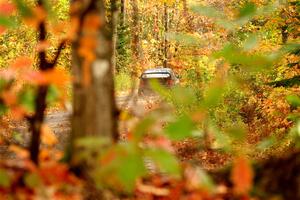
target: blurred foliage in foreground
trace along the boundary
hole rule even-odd
[[[155,82],[151,86],[166,101],[163,105],[140,118],[131,115],[129,111],[121,111],[120,120],[129,125],[123,133],[127,139],[113,145],[101,137],[79,139],[75,144],[83,150],[76,157],[77,162],[85,162],[90,168],[90,174],[97,188],[101,188],[105,192],[110,191],[137,199],[150,199],[158,196],[167,199],[190,199],[201,198],[206,199],[235,198],[248,199],[253,196],[263,199],[265,194],[256,193],[256,186],[254,181],[255,171],[251,166],[252,159],[256,160],[286,151],[286,149],[299,146],[299,107],[300,103],[298,82],[299,70],[299,19],[297,15],[300,4],[296,1],[264,3],[260,1],[232,1],[216,5],[215,1],[203,1],[203,5],[191,5],[190,23],[200,20],[205,26],[205,30],[199,30],[199,24],[190,27],[185,24],[189,21],[177,21],[181,26],[188,27],[168,34],[171,44],[178,49],[169,64],[181,75],[181,85],[168,91]],[[26,12],[32,8],[39,14],[47,13],[57,15],[52,22],[63,21],[62,25],[67,24],[68,16],[59,12],[66,12],[68,3],[61,0],[55,4],[59,11],[46,10],[41,13],[34,4],[30,5],[19,0],[13,5],[4,3],[0,9],[11,5],[12,11],[8,16],[1,12],[0,25],[12,27],[1,35],[2,50],[6,51],[13,45],[10,41],[21,42],[8,53],[3,53],[0,88],[1,96],[0,112],[4,121],[7,115],[11,115],[18,121],[31,114],[36,106],[33,97],[38,84],[53,84],[48,93],[48,101],[53,102],[64,99],[57,96],[65,90],[60,87],[70,80],[67,73],[69,49],[65,48],[66,59],[61,60],[62,66],[56,70],[41,74],[35,71],[35,64],[34,52],[24,46],[33,44],[35,42],[23,42],[15,38],[34,38],[35,27],[28,28],[23,22],[26,17]],[[47,199],[80,199],[84,188],[85,178],[75,176],[69,169],[68,164],[61,162],[63,153],[53,147],[58,142],[50,127],[43,126],[44,147],[40,153],[41,165],[37,167],[29,160],[28,151],[16,145],[9,145],[10,151],[15,153],[19,162],[1,162],[0,179],[0,190],[7,198],[40,197]],[[231,185],[215,181],[205,170],[204,159],[187,159],[177,156],[183,153],[178,151],[186,143],[197,152],[216,152],[232,161],[227,163],[231,172],[230,179]],[[128,40],[120,31],[119,58],[118,63],[128,67],[130,52],[123,45],[128,45]],[[153,48],[159,41],[154,38],[150,43],[142,42],[142,48],[147,49],[144,53],[145,60],[150,59],[149,63],[156,62]],[[118,74],[117,87],[127,87],[129,76],[123,74],[126,68]],[[38,44],[39,48],[51,48],[56,41],[49,36],[50,44]],[[167,5],[171,8],[177,3],[167,0]],[[152,25],[149,21],[145,30],[149,31]],[[152,36],[145,34],[141,36],[145,40]],[[175,21],[181,18],[172,13]],[[52,37],[63,37],[63,32]],[[127,26],[123,26],[123,31],[127,33]],[[145,8],[153,5],[144,3]],[[158,7],[165,2],[158,2]],[[26,57],[19,57],[24,53]]]

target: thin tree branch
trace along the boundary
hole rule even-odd
[[[65,40],[61,41],[61,42],[58,47],[58,49],[55,55],[55,57],[51,63],[51,68],[54,68],[57,63],[58,59],[61,54],[61,53],[64,48],[66,44],[66,40]]]

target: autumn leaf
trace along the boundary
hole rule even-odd
[[[30,70],[26,71],[27,72],[21,74],[21,78],[26,82],[33,84],[40,85],[46,85],[48,82],[46,78],[43,74],[42,72],[33,70]]]
[[[232,170],[231,175],[231,179],[233,183],[234,187],[234,191],[238,194],[247,194],[250,190],[252,188],[253,180],[253,171],[247,158],[243,157],[239,157],[235,159]]]
[[[68,74],[67,70],[60,68],[56,68],[52,69],[44,71],[36,71],[32,70],[28,71],[27,72],[22,74],[22,78],[26,81],[33,84],[42,85],[48,85],[53,84],[58,86],[62,86],[66,84],[70,79],[69,72]]]
[[[9,148],[9,150],[13,152],[20,158],[25,159],[29,158],[29,154],[28,150],[27,150],[16,145],[10,145]]]
[[[25,24],[34,28],[37,28],[39,24],[45,20],[47,16],[47,13],[46,12],[42,7],[39,6],[35,7],[32,11],[32,16],[25,17],[24,20]]]
[[[6,29],[5,27],[1,26],[0,27],[0,35],[4,33],[5,33]]]
[[[11,106],[16,104],[17,102],[17,97],[16,93],[15,93],[11,90],[7,90],[3,91],[1,95],[2,99],[7,106]]]
[[[0,15],[8,16],[12,14],[16,9],[15,5],[11,3],[7,2],[3,2],[1,3],[0,4]]]
[[[70,19],[70,23],[69,21],[70,26],[68,30],[67,29],[66,39],[70,39],[68,40],[73,41],[75,38],[76,40],[77,32],[79,28],[80,21],[78,17],[73,17]]]
[[[58,86],[62,86],[66,84],[70,79],[70,78],[69,74],[66,69],[60,68],[54,68],[54,69],[43,72],[43,73],[48,84],[54,84]]]
[[[15,69],[18,69],[27,68],[31,67],[33,63],[32,59],[26,56],[22,56],[24,57],[19,57],[14,60],[11,64],[10,66]]]
[[[45,144],[50,145],[48,146],[52,146],[58,143],[58,141],[55,135],[49,126],[45,124],[43,124],[41,130],[41,141]]]
[[[14,78],[15,78],[16,74],[16,71],[10,68],[6,68],[8,69],[1,69],[0,72],[0,78],[8,81]]]
[[[15,106],[11,108],[11,115],[14,120],[18,120],[18,121],[23,119],[26,114],[27,113],[25,108],[22,106]]]
[[[102,24],[101,20],[98,15],[99,14],[89,14],[85,17],[84,21],[83,28],[85,31],[97,31]]]

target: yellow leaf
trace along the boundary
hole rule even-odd
[[[58,143],[58,141],[55,135],[52,131],[50,127],[47,125],[43,124],[41,130],[41,135],[42,133],[41,137],[42,143],[46,144],[47,145],[52,146]]]

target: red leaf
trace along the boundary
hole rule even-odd
[[[239,157],[235,159],[231,174],[231,179],[234,185],[234,191],[238,194],[247,194],[251,188],[253,183],[253,172],[248,160],[244,157]]]

